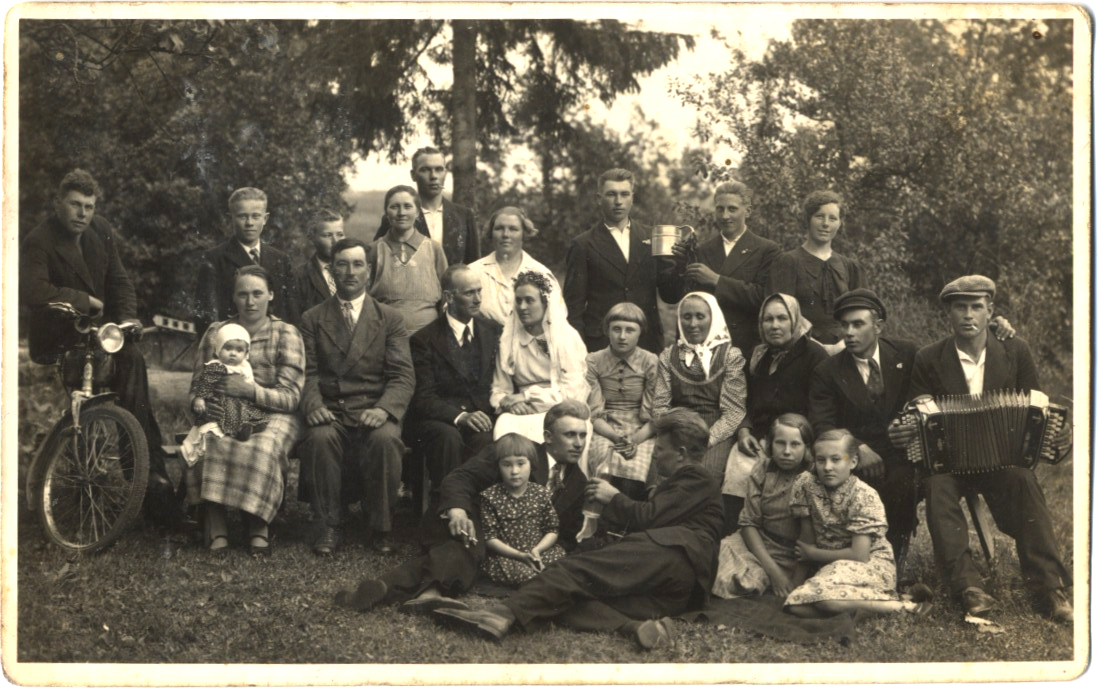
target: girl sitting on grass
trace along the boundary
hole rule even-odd
[[[792,412],[778,416],[771,425],[766,440],[766,450],[749,475],[744,507],[739,516],[740,530],[721,540],[718,569],[712,592],[724,598],[763,593],[771,587],[775,594],[784,598],[806,578],[807,566],[799,562],[795,550],[798,525],[791,508],[792,490],[795,482],[811,465],[811,448],[814,438],[812,427],[804,416]]]
[[[851,473],[858,463],[858,441],[846,429],[834,429],[822,433],[814,443],[815,474],[805,473],[797,478],[792,488],[792,510],[799,523],[800,536],[795,547],[797,557],[801,562],[824,564],[814,575],[791,592],[785,602],[788,612],[803,617],[818,617],[858,610],[879,614],[905,611],[922,614],[929,610],[929,601],[900,601],[895,590],[896,573],[892,550],[885,536],[887,525],[883,505],[876,491]]]
[[[508,433],[495,442],[495,455],[498,460],[501,481],[481,492],[481,512],[488,556],[483,567],[485,574],[494,582],[505,585],[518,585],[534,577],[547,565],[565,555],[563,548],[557,544],[559,521],[547,487],[529,481],[532,463],[537,460],[537,451],[533,442],[518,433]]]

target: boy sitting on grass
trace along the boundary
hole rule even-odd
[[[633,637],[644,650],[668,645],[673,635],[670,617],[703,606],[713,583],[718,542],[724,519],[719,483],[700,463],[708,445],[709,429],[697,412],[676,407],[656,420],[653,458],[660,480],[648,501],[635,501],[622,494],[606,480],[595,478],[588,481],[587,498],[605,505],[601,517],[610,531],[625,534],[620,540],[593,551],[574,554],[552,564],[501,603],[478,610],[440,608],[434,612],[441,619],[500,640],[516,623],[525,630],[537,621],[549,619],[580,630],[599,631],[612,630]]]

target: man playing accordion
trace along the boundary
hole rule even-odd
[[[974,474],[931,474],[926,480],[927,521],[932,540],[937,566],[952,593],[959,597],[968,615],[982,615],[998,604],[982,587],[982,580],[974,564],[968,541],[968,527],[959,501],[966,492],[975,491],[983,495],[999,529],[1015,540],[1022,574],[1050,619],[1068,624],[1073,621],[1073,607],[1066,591],[1071,577],[1060,557],[1044,495],[1031,468],[1004,465],[997,470]],[[1002,341],[988,335],[988,325],[993,313],[995,283],[985,276],[963,276],[944,286],[939,298],[946,307],[953,335],[920,349],[916,355],[909,396],[982,394],[998,390],[1040,390],[1036,368],[1027,344],[1019,338]],[[893,426],[889,433],[894,444],[903,448],[915,438],[914,425]]]

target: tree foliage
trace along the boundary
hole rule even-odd
[[[475,32],[475,50],[456,55],[444,44],[433,55],[441,64],[452,64],[455,85],[471,73],[475,73],[476,104],[473,126],[449,129],[448,123],[464,123],[452,109],[453,102],[444,91],[437,94],[442,120],[433,122],[441,140],[447,140],[447,129],[452,133],[455,157],[455,200],[468,204],[474,203],[472,181],[466,178],[475,168],[476,151],[482,159],[496,157],[515,140],[536,141],[543,145],[541,171],[543,192],[553,195],[552,177],[557,166],[553,152],[570,145],[578,133],[574,115],[588,100],[597,99],[608,105],[621,94],[639,91],[638,79],[675,60],[681,47],[694,48],[694,38],[688,35],[642,31],[616,20],[581,21],[558,19],[539,20],[502,20],[461,22],[461,28]]]
[[[847,216],[837,249],[858,258],[885,299],[901,300],[913,292],[930,300],[949,279],[976,271],[994,277],[1009,298],[1012,319],[1051,351],[1070,347],[1072,196],[1072,21],[1031,22],[1016,20],[955,21],[797,20],[788,40],[773,43],[759,61],[731,49],[730,69],[704,83],[678,84],[679,94],[702,111],[698,132],[704,140],[730,145],[742,154],[740,174],[756,191],[751,226],[789,248],[802,240],[799,202],[811,189],[832,188],[847,198]]]
[[[127,266],[138,282],[142,313],[165,311],[188,317],[198,251],[224,239],[228,196],[235,187],[256,186],[268,192],[270,217],[267,236],[275,245],[299,254],[305,243],[301,231],[309,214],[319,206],[343,207],[344,175],[354,153],[397,142],[417,111],[411,84],[399,78],[412,71],[433,29],[418,22],[190,21],[21,21],[20,26],[20,223],[23,234],[45,217],[57,183],[67,170],[81,166],[95,174],[104,188],[99,210],[120,232]],[[353,61],[339,47],[356,45]]]

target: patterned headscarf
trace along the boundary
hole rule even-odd
[[[751,374],[755,373],[758,365],[768,351],[773,351],[770,368],[772,372],[776,366],[799,340],[811,331],[812,325],[810,321],[803,317],[799,303],[795,297],[782,293],[773,293],[764,300],[759,310],[758,325],[760,338],[762,342],[753,349],[748,369]],[[763,324],[764,313],[767,305],[774,301],[780,301],[789,313],[792,330],[792,337],[788,344],[782,348],[775,347],[767,344]]]
[[[705,376],[708,377],[714,350],[723,343],[731,343],[731,339],[724,316],[714,295],[706,292],[690,292],[679,303],[676,310],[678,329],[678,338],[677,345],[682,356],[683,364],[688,368],[696,357],[698,358]],[[683,303],[689,298],[696,298],[705,302],[711,313],[711,322],[708,334],[703,342],[699,344],[692,344],[687,341],[683,331],[681,313]]]

